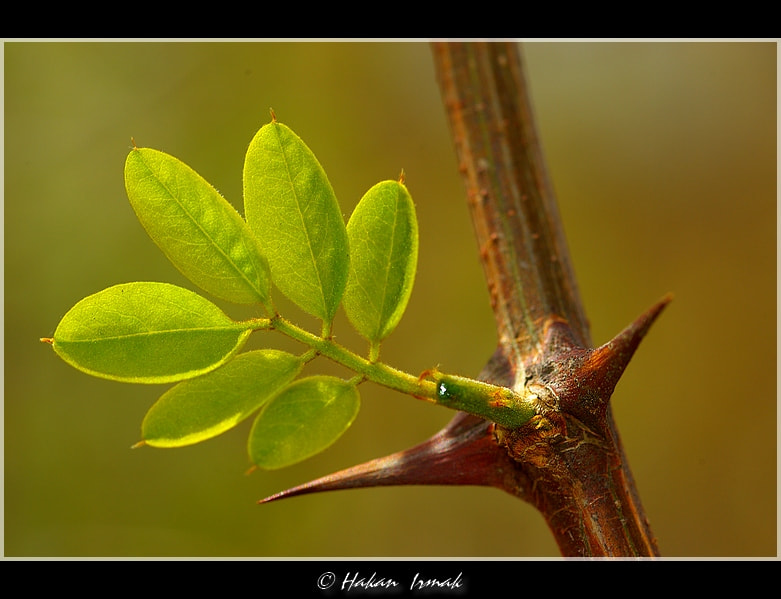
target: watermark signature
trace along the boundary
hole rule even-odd
[[[317,588],[323,591],[334,590],[359,593],[370,591],[378,592],[421,591],[434,592],[439,591],[443,592],[464,591],[466,584],[461,571],[447,577],[427,575],[423,572],[416,572],[406,579],[399,577],[384,576],[374,571],[368,574],[357,571],[348,571],[343,575],[338,575],[330,570],[320,574],[316,581]]]

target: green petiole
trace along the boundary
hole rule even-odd
[[[533,396],[517,393],[511,389],[460,376],[444,374],[437,371],[428,371],[418,376],[399,370],[383,363],[365,358],[326,337],[319,337],[299,327],[281,316],[277,315],[271,319],[269,325],[258,327],[273,329],[308,346],[319,354],[351,370],[364,379],[386,387],[445,407],[470,413],[509,427],[517,427],[529,421],[537,412]]]
[[[299,327],[278,315],[271,319],[270,328],[307,345],[322,355],[344,366],[371,381],[406,394],[437,403],[436,386],[433,381],[423,379],[399,370],[380,362],[372,362],[360,356],[329,338],[319,337]]]

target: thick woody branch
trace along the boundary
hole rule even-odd
[[[517,43],[470,43],[436,43],[433,47],[435,65],[453,136],[497,324],[500,351],[507,361],[512,380],[491,381],[538,394],[545,409],[529,423],[514,430],[496,425],[496,438],[514,459],[516,468],[525,474],[515,479],[532,481],[527,497],[544,515],[564,556],[621,556],[658,555],[658,551],[643,511],[613,419],[608,401],[619,378],[651,323],[670,300],[665,298],[609,343],[595,350],[591,346],[588,324],[578,292],[555,197],[548,179]]]
[[[566,320],[579,344],[589,345],[588,325],[581,303],[556,202],[548,177],[527,92],[520,55],[514,43],[436,43],[433,47],[438,77],[454,138],[459,167],[466,185],[467,197],[489,287],[501,345],[512,362],[534,351],[540,342],[546,319],[554,315]]]

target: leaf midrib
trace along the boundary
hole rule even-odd
[[[89,343],[147,337],[158,335],[175,334],[179,333],[220,331],[223,332],[242,332],[250,330],[246,327],[235,325],[237,326],[228,326],[198,327],[174,329],[168,329],[149,331],[142,331],[120,335],[104,336],[88,339],[55,339],[56,343],[61,344],[66,343],[70,344]]]
[[[394,200],[393,217],[393,223],[391,231],[391,238],[386,263],[383,287],[383,295],[377,322],[375,328],[376,331],[375,336],[379,338],[382,334],[383,322],[389,320],[385,318],[385,312],[388,301],[388,289],[391,266],[391,260],[394,255],[395,241],[397,229],[399,212],[398,208],[399,206],[398,193],[396,193],[396,199]]]
[[[328,319],[328,306],[325,295],[325,291],[320,270],[312,247],[312,242],[306,220],[304,217],[299,197],[291,171],[292,171],[288,157],[285,151],[285,146],[282,142],[282,137],[278,127],[274,127],[280,151],[284,161],[288,182],[292,191],[298,216],[302,226],[302,229],[305,235],[310,258],[316,275],[318,284],[317,286],[321,302],[323,317]]]

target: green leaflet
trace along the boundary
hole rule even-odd
[[[111,287],[81,300],[61,319],[52,339],[53,348],[62,359],[76,368],[91,375],[119,381],[138,383],[168,383],[200,375],[221,365],[243,346],[253,329],[260,328],[259,321],[240,323],[234,322],[215,305],[192,291],[166,283],[136,282]]]
[[[263,407],[251,430],[248,446],[251,461],[260,468],[275,469],[292,465],[324,450],[336,441],[349,427],[357,415],[360,404],[359,394],[355,385],[338,378],[320,375],[302,379],[292,384]]]
[[[351,256],[349,277],[343,301],[346,314],[359,333],[375,345],[390,334],[400,321],[410,296],[416,272],[418,249],[418,235],[416,214],[412,199],[405,186],[397,181],[383,181],[374,186],[365,194],[356,207],[347,225]]]
[[[270,266],[274,284],[299,307],[330,325],[343,295],[349,268],[349,253],[345,224],[335,195],[324,171],[312,152],[299,137],[283,124],[274,121],[262,127],[251,141],[246,155],[243,175],[245,211],[248,224],[257,237]]]
[[[130,151],[125,164],[125,182],[127,194],[139,220],[149,235],[174,265],[194,283],[219,298],[242,304],[259,303],[263,305],[268,316],[273,314],[270,298],[270,276],[268,266],[255,239],[246,223],[231,205],[201,176],[177,158],[153,149],[141,148]]]
[[[142,425],[142,438],[147,445],[158,447],[179,447],[196,443],[216,436],[230,429],[248,417],[294,379],[301,370],[303,363],[300,358],[286,352],[271,349],[246,352],[237,356],[221,367],[205,375],[179,383],[163,394],[147,413]]]

